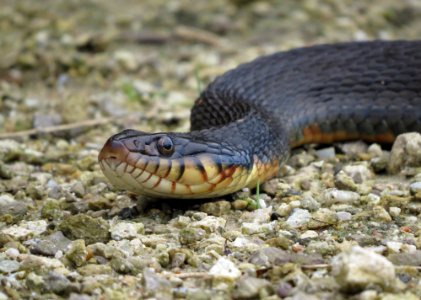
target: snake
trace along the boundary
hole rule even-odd
[[[400,40],[396,41],[375,40],[362,42],[349,42],[308,46],[259,57],[252,61],[241,65],[216,78],[203,90],[195,101],[190,114],[191,132],[167,132],[149,133],[131,129],[127,129],[110,137],[99,153],[98,158],[103,173],[116,188],[149,197],[182,199],[213,198],[233,193],[246,187],[253,188],[276,175],[289,156],[292,149],[308,143],[325,144],[355,140],[382,143],[392,143],[399,134],[406,132],[421,132],[421,41]]]

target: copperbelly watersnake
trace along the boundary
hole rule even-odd
[[[391,143],[399,133],[412,131],[421,132],[421,41],[373,41],[369,42],[354,42],[306,47],[261,57],[240,66],[215,79],[201,94],[191,110],[191,133],[147,133],[128,129],[110,137],[99,154],[99,162],[106,177],[117,187],[148,196],[168,198],[209,198],[232,193],[244,187],[253,187],[274,176],[280,166],[287,158],[291,148],[307,143],[324,143],[360,139],[371,142]]]

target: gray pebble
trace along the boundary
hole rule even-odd
[[[388,171],[391,173],[396,173],[406,167],[417,167],[421,165],[421,133],[406,133],[398,136],[394,143],[391,151],[391,155],[388,166]]]
[[[14,272],[18,270],[20,266],[20,265],[17,261],[4,259],[6,260],[0,260],[0,272],[2,273],[6,273],[6,274]]]
[[[296,208],[295,208],[292,213],[288,218],[286,222],[288,225],[294,228],[302,227],[302,226],[306,224],[310,221],[311,215],[309,211],[304,209]]]
[[[25,243],[30,245],[29,249],[30,249],[31,253],[36,254],[40,254],[48,256],[55,256],[58,251],[66,252],[67,249],[71,242],[72,241],[65,237],[61,231],[57,231],[43,239],[36,239],[30,240]]]
[[[339,221],[347,221],[351,220],[352,216],[352,214],[348,212],[342,211],[340,211],[336,213],[336,215]]]
[[[415,193],[414,194],[420,191],[421,191],[421,181],[417,181],[419,182],[414,182],[410,184],[409,188],[410,188],[411,193]]]
[[[336,154],[335,149],[334,147],[329,147],[321,149],[320,149],[315,152],[317,157],[320,159],[329,159],[334,158]]]

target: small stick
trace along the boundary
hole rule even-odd
[[[219,46],[221,41],[221,39],[215,34],[205,30],[191,27],[183,26],[179,26],[177,27],[176,27],[173,35],[177,38],[191,42],[196,42],[206,44],[213,46]]]
[[[62,132],[66,132],[74,130],[78,130],[82,131],[94,127],[107,124],[116,120],[113,118],[103,118],[101,119],[89,120],[67,124],[60,125],[41,128],[27,130],[15,132],[5,133],[0,133],[0,139],[21,139],[26,137],[35,136],[46,134],[58,133]]]
[[[309,265],[302,265],[301,267],[304,269],[310,269],[308,270],[317,269],[324,269],[329,268],[332,266],[329,264],[311,264]]]
[[[198,278],[209,279],[214,277],[214,275],[208,273],[196,272],[190,272],[192,273],[188,273],[172,274],[167,276],[174,276],[181,279],[194,278]]]

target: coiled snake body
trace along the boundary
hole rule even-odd
[[[372,41],[325,45],[297,49],[262,57],[238,67],[217,78],[200,95],[191,111],[191,133],[157,133],[151,134],[133,130],[125,130],[111,137],[104,146],[99,155],[100,164],[105,175],[115,186],[140,194],[168,198],[209,198],[231,193],[245,187],[253,187],[274,176],[288,156],[290,148],[307,143],[324,143],[360,139],[372,142],[391,143],[399,133],[411,131],[421,132],[421,41]]]

